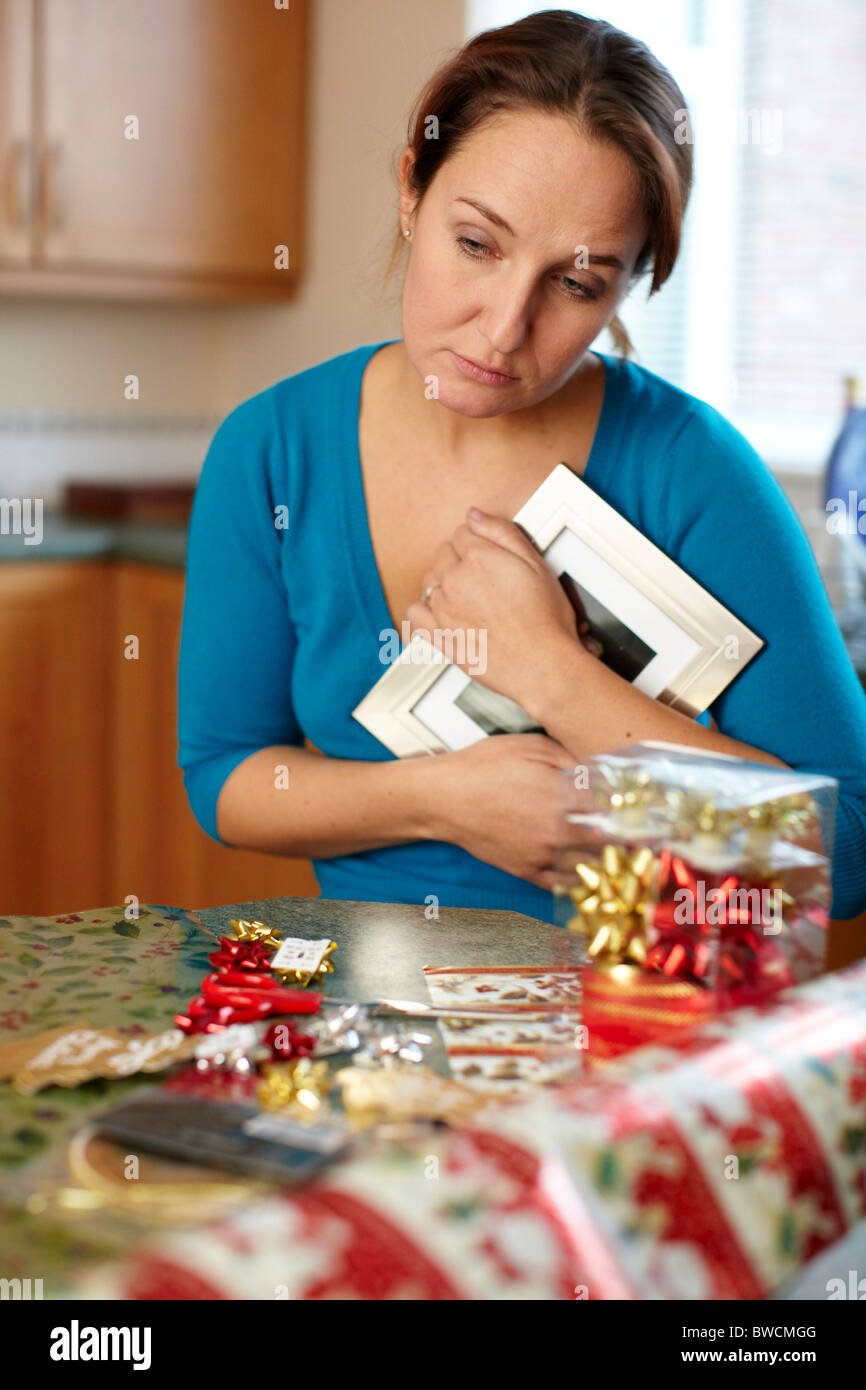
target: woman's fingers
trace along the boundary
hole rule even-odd
[[[539,553],[533,543],[516,523],[503,517],[486,514],[475,508],[470,508],[467,514],[467,525],[459,527],[454,539],[459,551],[461,547],[456,540],[456,536],[461,536],[464,543],[468,543],[468,537],[481,537],[502,546],[523,559],[537,559]]]
[[[445,574],[460,562],[460,556],[451,540],[447,540],[437,547],[432,560],[430,570],[430,577],[425,580],[427,584],[441,581]]]
[[[573,755],[560,743],[546,734],[540,733],[517,734],[513,737],[534,741],[534,750],[549,763],[560,768],[571,768],[575,766],[576,760]]]

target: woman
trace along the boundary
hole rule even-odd
[[[313,859],[324,897],[516,909],[553,921],[552,881],[558,772],[598,752],[641,739],[663,740],[832,775],[839,780],[833,915],[848,918],[866,907],[866,700],[847,657],[804,535],[786,499],[745,440],[712,409],[633,364],[589,350],[606,325],[624,345],[616,310],[635,278],[649,272],[656,291],[674,269],[691,175],[691,146],[676,140],[686,102],[673,80],[644,46],[602,22],[552,10],[476,37],[436,74],[418,101],[399,168],[400,243],[407,248],[402,339],[362,347],[279,382],[236,408],[218,430],[205,461],[191,521],[180,673],[180,760],[192,808],[207,832],[230,845]],[[693,721],[636,690],[582,645],[569,599],[529,540],[508,520],[561,460],[759,634],[766,645],[715,703],[705,722]],[[395,761],[350,713],[382,673],[381,643],[406,618],[415,628],[486,631],[485,685],[514,699],[547,733],[503,735],[436,757]]]

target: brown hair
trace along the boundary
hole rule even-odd
[[[675,80],[644,44],[605,22],[563,10],[547,10],[477,35],[437,70],[420,95],[410,117],[407,142],[415,155],[408,179],[418,207],[441,166],[485,119],[502,110],[533,109],[571,116],[589,137],[614,143],[627,155],[637,173],[649,235],[636,260],[634,276],[642,275],[652,266],[651,295],[670,277],[680,248],[682,221],[691,186],[692,155],[690,138],[679,144],[675,132],[688,120],[685,100]],[[627,357],[632,348],[624,327],[616,316],[608,326],[617,348]],[[386,282],[398,263],[405,240],[398,228],[386,275]],[[437,138],[427,138],[431,114],[438,120]]]

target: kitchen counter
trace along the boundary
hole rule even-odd
[[[103,521],[69,516],[60,511],[45,511],[43,517],[43,534],[40,544],[27,543],[25,536],[16,534],[0,534],[0,561],[103,559],[121,559],[183,570],[185,564],[188,524],[184,522],[151,522]]]

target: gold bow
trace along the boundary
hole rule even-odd
[[[299,1058],[283,1063],[269,1064],[263,1067],[263,1079],[257,1087],[257,1098],[260,1106],[265,1110],[286,1113],[304,1119],[310,1119],[324,1104],[332,1085],[327,1062],[315,1062],[308,1058]]]
[[[604,845],[598,862],[578,862],[574,868],[580,884],[569,886],[567,891],[576,908],[576,914],[567,922],[567,929],[588,937],[587,954],[592,961],[609,965],[627,963],[642,965],[647,955],[647,915],[654,899],[652,890],[658,869],[658,860],[646,845],[634,850],[612,844]]]
[[[229,923],[235,935],[240,941],[251,942],[261,942],[266,946],[276,949],[280,946],[282,938],[280,933],[263,922],[234,919]]]

